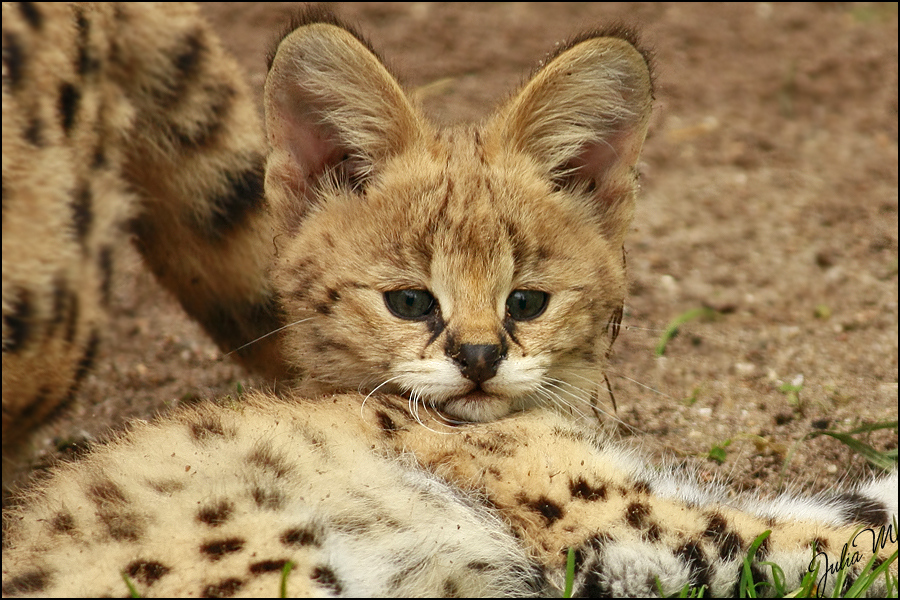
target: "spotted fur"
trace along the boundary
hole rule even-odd
[[[3,595],[8,596],[111,596],[136,592],[142,596],[276,596],[351,596],[525,596],[562,594],[568,551],[573,552],[575,596],[655,596],[703,586],[705,596],[736,595],[750,545],[763,541],[749,565],[756,582],[772,583],[777,562],[790,591],[813,566],[839,563],[852,543],[849,582],[871,555],[883,562],[896,552],[897,474],[828,496],[758,499],[733,495],[670,468],[655,469],[621,443],[600,433],[591,418],[619,321],[626,287],[622,245],[634,208],[637,159],[646,133],[652,96],[649,66],[632,35],[617,28],[579,36],[547,60],[524,87],[482,125],[439,130],[426,121],[366,42],[334,19],[309,12],[278,42],[264,90],[269,152],[263,177],[258,129],[242,86],[192,7],[113,5],[91,9],[22,4],[4,7],[4,443],[8,413],[26,427],[61,403],[59,391],[28,390],[56,380],[22,375],[37,350],[62,367],[59,388],[69,394],[95,353],[110,267],[128,221],[149,264],[221,343],[234,343],[287,319],[283,354],[300,376],[295,391],[280,397],[259,393],[180,409],[151,423],[139,422],[79,460],[59,465],[4,512]],[[15,227],[43,227],[67,262],[48,262],[6,235]],[[40,44],[40,35],[59,30],[59,45]],[[836,577],[819,578],[818,591],[831,593]],[[867,592],[877,597],[887,590],[882,578]]]
[[[22,443],[23,435],[64,408],[93,364],[102,338],[117,250],[133,236],[149,267],[223,348],[230,351],[278,327],[277,310],[264,275],[271,258],[271,228],[263,186],[265,144],[257,114],[234,61],[227,56],[193,5],[3,3],[3,237],[3,359],[3,451],[5,456]],[[239,353],[249,365],[275,376],[283,371],[278,348],[267,339]]]
[[[771,581],[770,560],[781,566],[789,590],[797,586],[814,561],[838,563],[845,544],[855,541],[860,560],[850,567],[850,582],[875,548],[880,562],[896,551],[897,474],[844,494],[805,499],[786,496],[770,503],[697,484],[689,475],[651,468],[638,455],[589,427],[553,413],[529,411],[490,423],[450,425],[443,419],[411,413],[405,397],[339,395],[314,401],[298,398],[277,399],[259,394],[221,405],[207,404],[182,410],[153,424],[135,423],[129,432],[79,462],[59,467],[49,480],[30,491],[24,506],[9,513],[3,565],[3,595],[96,596],[127,594],[123,573],[142,596],[201,595],[271,596],[278,593],[285,565],[293,565],[286,578],[288,595],[384,596],[440,596],[553,595],[563,590],[567,549],[575,550],[575,596],[641,596],[678,594],[685,586],[706,586],[706,596],[735,595],[749,545],[767,530],[772,531],[752,563],[757,581]],[[830,593],[835,576],[821,578],[820,589]],[[868,591],[874,597],[884,593],[883,580]]]

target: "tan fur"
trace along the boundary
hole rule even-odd
[[[23,507],[10,512],[3,561],[4,595],[120,595],[126,593],[123,572],[143,597],[205,595],[224,591],[242,597],[277,595],[283,566],[291,561],[287,595],[406,596],[558,595],[564,586],[567,548],[576,551],[575,595],[648,596],[678,594],[685,585],[706,585],[706,596],[734,595],[748,546],[768,529],[773,531],[752,564],[757,581],[771,580],[770,559],[780,565],[791,590],[812,564],[814,546],[836,565],[844,544],[856,539],[851,578],[872,554],[871,534],[853,535],[861,529],[889,535],[875,551],[882,561],[896,550],[896,535],[879,523],[847,517],[857,508],[842,499],[785,499],[773,506],[701,487],[689,477],[647,467],[639,456],[571,419],[543,411],[529,411],[490,423],[448,426],[442,418],[411,412],[404,398],[380,395],[277,399],[257,394],[217,406],[210,403],[179,411],[154,424],[138,423],[125,435],[76,464],[63,466],[29,494]],[[870,502],[896,507],[896,475],[857,492]],[[820,581],[821,591],[828,592],[836,583],[833,575]],[[873,597],[884,593],[883,579],[868,591]]]
[[[120,248],[131,236],[130,225],[150,268],[225,350],[230,351],[276,328],[278,322],[265,275],[272,251],[272,231],[262,190],[264,146],[256,113],[233,60],[226,56],[193,5],[167,3],[153,7],[136,4],[78,6],[4,3],[3,144],[3,455],[17,448],[26,433],[65,405],[90,367],[102,338],[111,276]],[[247,364],[274,377],[287,374],[276,344],[271,337],[238,354]]]
[[[840,494],[806,499],[783,495],[771,503],[729,494],[671,469],[657,469],[598,431],[591,418],[626,292],[622,246],[634,209],[637,159],[646,133],[652,94],[648,63],[626,35],[586,34],[549,59],[524,87],[482,125],[440,130],[428,123],[365,42],[338,24],[307,20],[279,43],[265,89],[269,149],[265,200],[258,193],[261,136],[242,87],[192,7],[127,5],[86,10],[39,6],[40,26],[29,6],[4,7],[4,446],[8,424],[25,428],[42,419],[87,368],[102,317],[106,255],[124,239],[123,222],[133,217],[140,247],[154,271],[224,346],[285,320],[285,359],[299,375],[296,392],[280,398],[260,393],[177,410],[151,424],[140,422],[77,462],[57,466],[4,513],[3,596],[122,595],[133,589],[141,596],[271,596],[278,594],[310,596],[509,596],[562,594],[567,552],[573,551],[575,596],[675,595],[693,586],[712,596],[737,594],[744,558],[759,535],[772,531],[750,564],[756,581],[772,583],[776,561],[792,591],[814,562],[835,564],[857,531],[866,531],[848,573],[855,579],[869,555],[885,561],[896,549],[897,473]],[[244,358],[284,373],[278,349],[264,344]],[[39,44],[41,27],[60,31],[60,48]],[[21,236],[50,236],[48,256]],[[83,69],[84,48],[106,70]],[[820,593],[834,591],[834,576],[818,580]],[[76,112],[68,80],[80,85]],[[882,578],[867,593],[885,594]],[[59,378],[29,370],[56,368]],[[275,289],[284,314],[273,310]]]
[[[280,246],[275,278],[289,323],[286,346],[293,362],[304,369],[301,391],[312,394],[347,389],[395,391],[409,394],[458,418],[483,421],[544,404],[586,415],[599,390],[611,341],[606,329],[624,303],[625,285],[622,245],[632,214],[636,188],[635,165],[648,123],[651,95],[649,69],[640,54],[624,39],[601,37],[588,39],[561,53],[485,125],[438,131],[425,121],[375,56],[349,32],[333,25],[315,24],[296,31],[281,42],[266,84],[266,111],[271,153],[266,177],[270,202],[285,209],[289,235]],[[431,292],[439,305],[431,319],[404,321],[389,313],[381,297],[387,291],[419,288]],[[461,375],[455,357],[468,344],[502,348],[497,375],[477,385]],[[537,319],[516,322],[507,314],[506,298],[519,289],[549,293],[547,310]],[[340,178],[363,180],[357,190]]]

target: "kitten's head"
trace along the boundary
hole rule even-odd
[[[268,199],[286,222],[284,235],[277,238],[278,262],[274,276],[290,326],[285,332],[288,356],[302,370],[301,388],[308,393],[352,390],[400,393],[461,420],[486,421],[532,406],[551,406],[586,414],[604,380],[604,367],[620,319],[626,288],[622,243],[632,217],[636,184],[635,166],[646,133],[651,103],[651,85],[647,61],[621,33],[583,36],[548,60],[525,87],[482,126],[439,130],[427,122],[369,47],[353,33],[335,23],[302,24],[279,43],[266,82],[266,119],[271,150],[266,176]]]

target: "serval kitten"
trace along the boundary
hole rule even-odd
[[[653,467],[586,419],[604,385],[603,368],[616,334],[626,289],[622,245],[634,207],[637,161],[647,128],[652,94],[648,64],[629,33],[616,29],[579,36],[550,57],[517,94],[482,125],[439,130],[428,123],[361,37],[332,19],[311,12],[277,44],[264,91],[269,148],[265,179],[266,206],[279,231],[257,234],[271,249],[272,273],[248,273],[282,303],[286,360],[300,371],[296,391],[279,398],[262,393],[180,408],[152,423],[140,422],[78,461],[57,466],[4,513],[3,594],[25,596],[499,596],[562,595],[571,554],[574,596],[672,596],[698,588],[705,596],[739,595],[747,575],[768,594],[778,582],[791,591],[818,565],[820,593],[847,591],[870,557],[896,578],[897,473],[836,494],[809,498],[784,495],[771,502],[736,496],[673,469]],[[19,7],[20,28],[35,27],[34,6]],[[892,588],[882,577],[866,593],[880,596]],[[160,88],[149,87],[141,99],[152,103]],[[847,566],[842,585],[832,571],[835,565]]]
[[[649,64],[622,29],[579,37],[548,60],[521,92],[481,125],[439,130],[427,121],[376,56],[352,31],[321,22],[299,29],[281,42],[271,63],[265,91],[266,122],[271,149],[266,174],[266,191],[286,230],[279,238],[274,280],[289,327],[285,344],[288,360],[303,371],[299,391],[312,395],[343,390],[405,394],[415,403],[464,421],[488,421],[529,408],[550,407],[579,415],[591,414],[597,394],[605,390],[604,368],[620,322],[626,290],[623,242],[633,214],[637,181],[636,165],[648,125],[652,96]]]

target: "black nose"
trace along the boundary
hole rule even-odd
[[[500,345],[461,344],[456,352],[450,354],[451,358],[457,363],[463,376],[478,384],[488,380],[495,376],[500,362],[505,358]]]

